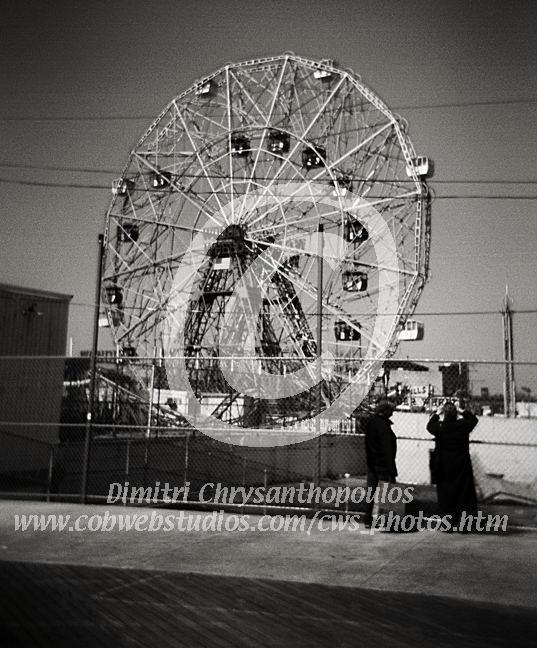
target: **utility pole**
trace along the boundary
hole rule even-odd
[[[90,461],[91,443],[93,431],[93,419],[92,421],[94,407],[96,378],[96,361],[98,346],[99,318],[101,301],[101,290],[104,250],[104,234],[98,235],[98,263],[94,313],[92,350],[90,364],[90,381],[89,386],[88,409],[86,417],[86,423],[84,447],[83,464],[81,491],[81,504],[86,502]]]
[[[502,313],[504,362],[505,360],[504,373],[504,413],[507,418],[514,418],[516,415],[516,408],[514,368],[513,337],[513,323],[512,325],[513,312],[511,308],[511,300],[509,299],[507,285]]]
[[[318,366],[317,371],[316,410],[316,434],[317,438],[314,477],[315,486],[320,486],[322,469],[321,460],[322,460],[321,423],[322,395],[322,369],[321,365],[322,345],[322,309],[323,305],[322,301],[323,281],[323,252],[324,224],[318,224],[318,256],[317,260],[318,266],[317,289],[317,334],[316,345]]]

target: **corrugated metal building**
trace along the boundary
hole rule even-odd
[[[12,475],[47,469],[50,444],[58,440],[64,369],[64,358],[66,350],[69,303],[73,296],[45,291],[0,284],[0,475]]]
[[[69,303],[73,296],[58,293],[0,284],[0,356],[29,355],[65,355],[66,349]]]

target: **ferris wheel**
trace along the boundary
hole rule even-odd
[[[256,257],[272,245],[285,253],[273,274],[269,291],[264,287],[263,307],[259,316],[257,352],[274,372],[286,371],[282,361],[299,362],[316,357],[320,325],[322,344],[337,360],[332,382],[340,390],[349,366],[356,367],[371,350],[379,299],[382,267],[377,257],[372,233],[358,211],[347,208],[346,195],[360,196],[381,215],[397,247],[397,303],[388,337],[376,352],[391,355],[415,308],[428,274],[430,234],[430,202],[426,179],[432,172],[432,163],[415,154],[404,120],[395,114],[350,70],[342,70],[333,60],[313,61],[289,53],[226,66],[201,80],[173,100],[152,123],[130,155],[121,177],[114,184],[112,201],[106,216],[105,255],[102,296],[116,343],[126,356],[153,358],[163,352],[162,324],[167,312],[174,277],[195,237],[231,204],[239,205],[227,219],[198,271],[185,331],[185,353],[197,362],[191,369],[212,365],[218,354],[218,338],[227,303],[238,281]],[[319,287],[317,256],[299,253],[289,242],[321,228],[329,235],[336,234],[346,242],[345,257],[335,268],[328,268]],[[274,187],[299,183],[325,187],[330,204],[313,201],[293,201],[273,207],[241,208],[249,196]],[[205,372],[199,392],[225,392],[228,388],[219,374]],[[270,357],[281,361],[270,367]]]

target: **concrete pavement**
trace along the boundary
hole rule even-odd
[[[192,525],[199,514],[199,530],[178,531],[174,521],[174,531],[119,531],[117,523],[111,531],[67,531],[77,518],[84,529],[92,516],[94,527],[107,515],[151,515],[152,508],[17,501],[2,501],[0,505],[0,562],[0,568],[8,563],[18,564],[75,566],[98,569],[140,570],[178,575],[201,575],[231,579],[252,579],[284,585],[296,584],[334,588],[350,588],[367,598],[367,591],[395,595],[418,595],[425,601],[441,600],[458,610],[484,605],[497,620],[500,609],[508,615],[520,613],[537,624],[537,531],[508,526],[507,531],[462,534],[431,531],[397,534],[376,532],[372,535],[355,531],[331,529],[331,520],[316,518],[308,532],[309,519],[304,530],[270,530],[271,519],[274,529],[282,522],[278,519],[249,515],[247,531],[225,531],[239,523],[226,512],[220,519],[221,530],[202,530],[204,521],[208,525],[210,512],[185,511],[184,527],[189,515]],[[15,530],[15,516],[71,516],[65,530]],[[155,515],[180,515],[180,510],[156,509]],[[525,645],[522,634],[513,638],[512,645]],[[308,645],[353,645],[335,642]],[[414,645],[392,643],[384,645]]]

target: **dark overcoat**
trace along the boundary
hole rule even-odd
[[[371,417],[366,426],[365,442],[366,448],[366,460],[368,468],[376,474],[384,476],[386,475],[391,476],[392,480],[397,476],[396,462],[397,442],[396,437],[392,430],[392,426],[393,422],[388,418],[376,414]]]
[[[469,448],[469,435],[478,423],[478,419],[470,411],[464,411],[461,419],[454,416],[441,421],[437,414],[433,415],[427,424],[427,430],[435,436],[435,457],[438,505],[442,513],[451,515],[455,518],[464,511],[468,512],[477,510],[477,500]]]

